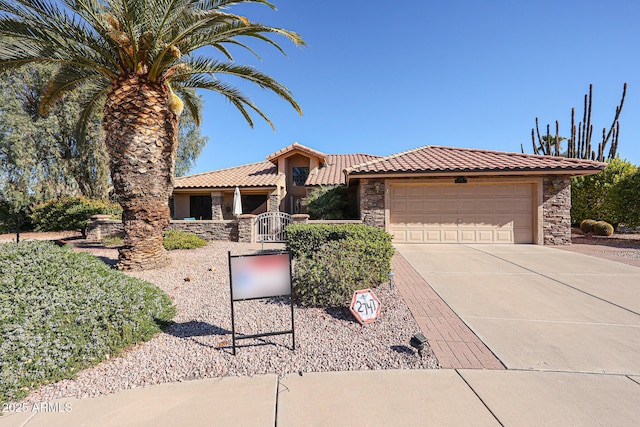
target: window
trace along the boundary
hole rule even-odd
[[[196,218],[196,220],[212,220],[212,198],[209,194],[205,196],[190,196],[190,216]]]
[[[293,176],[293,185],[298,186],[304,186],[309,174],[309,167],[294,167],[292,168]]]

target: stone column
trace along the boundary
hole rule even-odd
[[[270,212],[277,212],[279,211],[280,199],[279,190],[275,190],[269,194],[268,199],[268,207],[267,211]]]
[[[364,224],[385,229],[385,183],[383,179],[361,179],[359,188],[360,194],[360,217]]]
[[[543,180],[543,235],[544,245],[566,245],[571,244],[571,218],[570,214],[571,202],[571,178],[568,176],[546,177]]]
[[[222,194],[219,192],[211,192],[212,214],[212,220],[224,220],[222,206],[223,198]]]
[[[238,217],[238,242],[251,243],[255,243],[255,221],[256,215],[248,214],[243,214]]]

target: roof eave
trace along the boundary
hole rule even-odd
[[[508,175],[568,175],[572,176],[596,174],[604,169],[544,169],[538,170],[534,169],[508,170],[491,169],[489,170],[462,170],[440,171],[404,171],[354,172],[344,171],[347,182],[351,179],[356,178],[366,178],[370,177],[374,178],[385,177],[391,178],[406,177],[416,177],[425,176],[429,177],[440,176],[456,176],[463,175],[467,176]]]

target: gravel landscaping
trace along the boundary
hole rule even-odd
[[[291,334],[239,341],[236,356],[231,352],[231,313],[229,290],[227,250],[237,255],[255,252],[255,245],[226,242],[214,242],[201,249],[172,251],[173,265],[160,270],[129,273],[133,276],[153,282],[167,293],[177,306],[175,324],[148,342],[129,349],[123,354],[79,373],[76,378],[41,387],[29,395],[26,402],[48,401],[64,397],[92,397],[132,388],[199,378],[277,373],[281,376],[291,373],[355,370],[438,368],[437,361],[430,349],[426,350],[421,360],[409,345],[410,337],[420,329],[397,289],[391,290],[385,284],[374,290],[381,303],[381,316],[377,323],[362,326],[354,320],[348,311],[295,307],[296,351],[291,351]],[[285,330],[290,328],[290,308],[287,301],[260,300],[236,303],[236,333],[248,334]],[[79,239],[72,242],[77,249],[90,251],[108,263],[114,263],[117,256],[116,250],[88,244]]]

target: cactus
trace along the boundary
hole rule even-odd
[[[590,219],[585,219],[587,220],[583,220],[580,224],[580,229],[585,233],[589,233],[593,232],[593,228],[597,221]]]
[[[598,221],[593,227],[593,231],[595,235],[602,236],[610,236],[613,234],[614,230],[613,226],[610,224],[604,221]]]
[[[596,160],[602,162],[616,157],[619,140],[620,128],[619,118],[623,107],[628,83],[624,83],[620,102],[616,109],[613,121],[609,129],[603,127],[602,140],[598,145],[597,150],[592,150],[591,140],[593,133],[593,126],[591,122],[593,84],[589,88],[589,93],[584,95],[583,120],[575,125],[575,107],[571,111],[571,136],[568,140],[566,153],[560,153],[560,142],[566,138],[559,137],[559,124],[556,120],[555,136],[551,135],[549,125],[547,125],[547,132],[545,136],[540,135],[538,118],[535,119],[535,128],[531,131],[531,136],[534,154],[561,156],[573,158]],[[607,157],[605,159],[605,149],[610,140],[611,144]],[[521,144],[523,154],[524,150]]]

